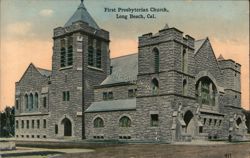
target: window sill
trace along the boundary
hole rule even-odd
[[[96,70],[103,72],[103,69],[91,66],[88,65],[87,67],[91,69]]]
[[[129,127],[118,127],[121,129],[126,129],[131,128],[131,126]]]
[[[116,100],[118,99],[103,99],[103,101],[109,101]]]
[[[73,68],[73,66],[65,66],[67,67],[62,67],[59,69],[60,71],[63,70]]]
[[[160,127],[159,126],[150,126],[151,129],[155,129]]]

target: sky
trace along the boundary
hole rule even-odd
[[[241,64],[242,102],[242,107],[249,110],[249,3],[247,0],[243,1],[231,1],[227,0],[223,1],[194,1],[190,0],[176,1],[156,0],[152,1],[148,0],[85,0],[84,3],[88,11],[92,16],[100,27],[110,32],[111,44],[110,42],[111,57],[115,57],[138,52],[138,36],[150,32],[155,33],[167,24],[171,27],[175,27],[196,39],[209,38],[217,58],[221,53],[225,59],[232,59]],[[31,62],[38,67],[51,69],[52,43],[53,29],[64,25],[73,14],[80,3],[80,0],[0,0],[0,84],[0,111],[6,106],[10,106],[14,105],[15,84],[21,77]],[[156,19],[116,19],[116,13],[112,12],[104,12],[104,8],[166,8],[169,12],[161,12],[155,13]]]

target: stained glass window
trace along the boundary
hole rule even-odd
[[[93,48],[94,47],[90,46],[88,48],[88,65],[93,66],[94,64],[94,55]]]
[[[39,94],[35,93],[35,97],[34,106],[37,110],[38,108],[38,95]]]
[[[202,104],[210,105],[214,106],[216,104],[216,100],[217,92],[216,88],[213,82],[207,77],[204,77],[202,78],[197,82],[196,87],[196,93],[197,101]]]
[[[156,47],[153,51],[154,55],[154,69],[156,73],[159,72],[159,61],[160,63],[159,56],[159,52],[157,48]]]
[[[122,127],[131,127],[131,121],[127,116],[123,116],[119,121],[119,126]]]
[[[66,65],[66,52],[65,45],[65,41],[63,38],[61,41],[60,58],[61,67],[65,67]]]
[[[73,65],[73,47],[71,44],[68,48],[67,59],[67,65],[69,66]]]
[[[185,47],[183,50],[182,57],[182,72],[187,73],[187,55]]]
[[[97,128],[104,127],[104,123],[103,119],[102,119],[99,117],[95,119],[94,122],[94,127]]]

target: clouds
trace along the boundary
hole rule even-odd
[[[45,17],[51,17],[53,15],[54,11],[51,9],[44,9],[40,11],[39,14],[40,16]]]

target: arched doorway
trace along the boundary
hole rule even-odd
[[[236,125],[238,129],[238,134],[244,135],[242,134],[244,134],[246,129],[244,124],[241,118],[239,117],[236,121]]]
[[[67,118],[64,118],[61,123],[63,124],[64,128],[64,136],[72,136],[72,125],[71,121]]]
[[[191,111],[187,111],[184,116],[184,121],[186,125],[186,133],[190,134],[190,135],[194,136],[195,132],[195,125],[194,116],[192,112]]]
[[[236,120],[236,123],[239,127],[241,123],[242,123],[241,118],[239,118]]]

